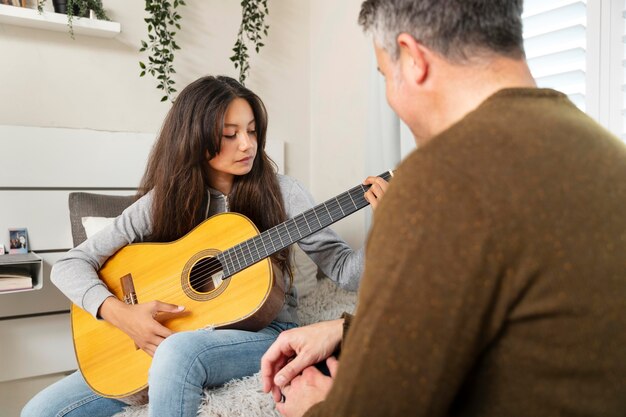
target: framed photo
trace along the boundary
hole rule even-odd
[[[10,245],[9,250],[9,254],[24,254],[28,253],[29,249],[27,229],[25,228],[13,228],[9,230]]]

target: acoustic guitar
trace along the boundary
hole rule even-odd
[[[360,185],[261,233],[250,220],[241,214],[231,213],[218,214],[206,220],[180,239],[169,243],[133,243],[121,249],[108,259],[98,273],[100,277],[114,295],[128,304],[133,304],[157,300],[186,307],[184,312],[162,323],[175,332],[199,329],[206,327],[259,330],[267,326],[276,316],[284,304],[283,280],[274,277],[269,256],[359,210],[369,204],[363,195],[369,186]],[[138,347],[128,335],[103,320],[98,320],[77,306],[72,304],[71,315],[74,348],[79,367],[88,385],[97,393],[105,397],[118,398],[130,395],[146,387],[152,358]],[[389,181],[392,175],[390,171],[379,176]]]

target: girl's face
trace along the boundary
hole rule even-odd
[[[211,159],[207,151],[206,157],[208,161],[211,186],[225,194],[230,193],[234,177],[247,174],[252,168],[257,149],[257,140],[254,114],[250,105],[245,99],[237,98],[231,102],[226,111],[224,118],[223,134],[221,140],[221,151]]]

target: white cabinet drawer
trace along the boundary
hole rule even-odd
[[[72,343],[69,313],[59,314],[0,321],[0,382],[73,370],[77,367]]]

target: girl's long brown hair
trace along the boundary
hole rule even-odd
[[[234,98],[244,98],[250,105],[254,114],[257,136],[257,153],[251,170],[248,174],[235,177],[232,191],[229,197],[230,210],[246,215],[262,232],[286,220],[286,213],[276,175],[276,166],[265,152],[267,124],[267,114],[264,104],[258,96],[234,79],[223,76],[206,76],[191,83],[180,93],[166,117],[157,140],[152,150],[138,193],[139,197],[152,190],[154,195],[152,208],[153,228],[149,241],[167,242],[178,239],[190,231],[204,220],[207,202],[207,188],[210,183],[206,151],[213,157],[220,152],[225,112]],[[288,250],[286,249],[271,257],[288,271]]]

